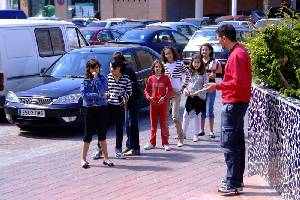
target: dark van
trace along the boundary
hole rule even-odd
[[[25,19],[27,18],[24,12],[25,11],[19,10],[0,10],[0,19]]]

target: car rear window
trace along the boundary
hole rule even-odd
[[[90,40],[90,39],[94,34],[96,32],[89,30],[81,30],[81,32],[84,36],[86,39],[86,40]]]
[[[88,24],[87,27],[106,27],[107,23],[108,22],[92,22]]]
[[[204,30],[195,32],[195,33],[191,39],[203,40],[204,39],[208,41],[214,41],[218,40],[215,32],[215,29],[211,29],[213,30]]]
[[[144,41],[148,38],[152,31],[146,30],[138,30],[140,31],[132,30],[134,31],[129,31],[124,34],[120,39],[120,40],[129,41]]]
[[[94,54],[89,52],[87,53],[83,53],[77,52],[75,53],[69,53],[65,55],[52,66],[49,69],[44,75],[48,76],[59,77],[84,77],[86,64],[88,60],[93,58],[98,60],[101,64],[101,73],[106,76],[109,72],[110,65],[109,64],[112,58],[112,53],[94,53]]]

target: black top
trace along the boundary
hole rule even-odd
[[[140,99],[142,96],[143,95],[138,86],[136,75],[134,71],[130,65],[128,64],[127,64],[124,71],[124,74],[128,75],[130,80],[131,80],[132,84],[132,94],[129,100],[130,101],[137,100],[135,99]]]

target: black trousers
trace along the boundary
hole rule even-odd
[[[106,140],[107,126],[107,122],[106,118],[107,114],[107,107],[105,106],[98,106],[94,107],[84,107],[83,110],[83,115],[85,127],[84,128],[84,134],[83,141],[86,142],[91,142],[93,134],[97,133],[98,137],[98,140],[101,141]]]
[[[116,149],[121,150],[122,150],[123,133],[123,129],[125,118],[125,109],[123,105],[121,106],[116,105],[108,104],[109,121],[109,125],[115,125],[116,129]]]
[[[125,117],[125,129],[127,136],[126,146],[128,149],[139,150],[140,150],[139,139],[139,129],[138,122],[139,114],[140,102],[142,102],[138,99],[132,100],[134,99],[130,99],[128,103],[126,112]]]

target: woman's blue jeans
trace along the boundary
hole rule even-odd
[[[214,118],[214,104],[216,96],[216,92],[214,91],[215,92],[207,93],[206,96],[206,112],[202,112],[201,115],[202,118],[206,118],[206,117],[210,118]]]
[[[241,183],[243,182],[243,176],[245,168],[245,150],[244,127],[244,117],[249,103],[240,103],[232,103],[224,104],[222,108],[221,117],[221,147],[223,148],[224,152],[225,161],[227,166],[227,171],[226,180],[228,186],[237,187],[241,187]]]

